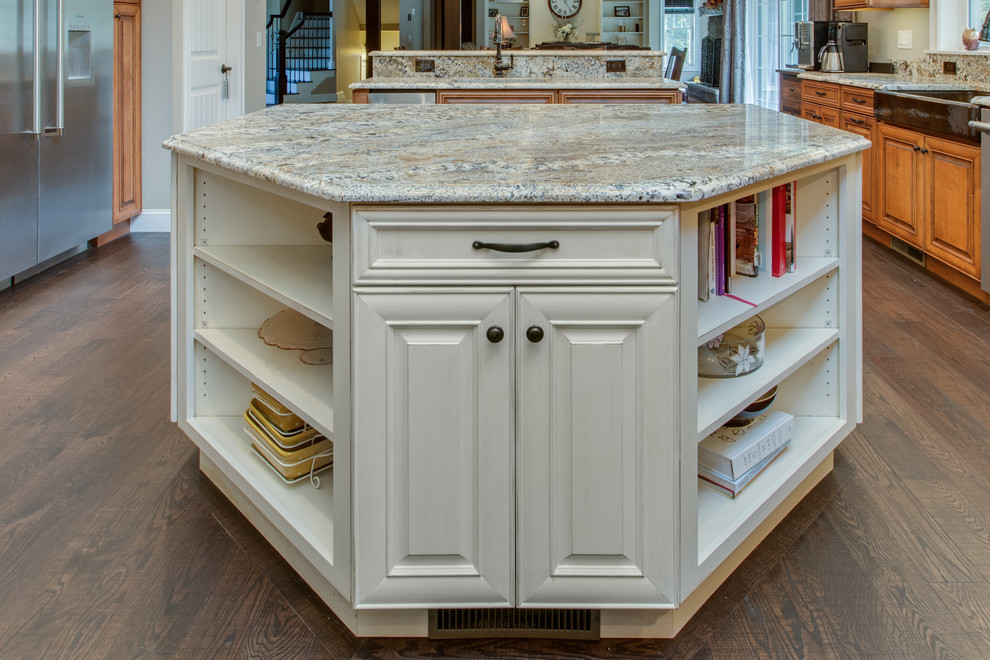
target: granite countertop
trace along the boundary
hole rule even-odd
[[[438,77],[390,77],[365,79],[351,84],[350,89],[383,90],[424,90],[504,89],[650,89],[687,89],[684,83],[664,78],[630,77],[616,77],[612,78],[594,77],[555,78],[549,77],[458,78]]]
[[[877,90],[922,89],[934,90],[945,89],[974,89],[990,91],[990,84],[977,82],[969,80],[957,80],[897,74],[863,73],[829,73],[817,71],[805,71],[801,70],[798,74],[798,79],[826,82]]]
[[[293,104],[282,105],[172,137],[163,144],[168,150],[330,201],[459,203],[502,202],[579,203],[679,202],[699,200],[868,148],[870,142],[857,135],[754,106],[641,104],[577,105],[356,105]]]

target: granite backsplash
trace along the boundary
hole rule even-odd
[[[981,51],[973,53],[930,53],[918,60],[891,60],[894,67],[894,73],[950,80],[981,82],[990,82],[990,51]],[[956,74],[946,74],[943,67],[946,62],[955,63],[956,67]]]

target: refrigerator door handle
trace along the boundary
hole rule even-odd
[[[66,36],[64,32],[64,0],[57,0],[57,10],[56,77],[56,126],[44,128],[45,134],[54,135],[62,135],[64,131],[64,51]]]
[[[41,78],[42,72],[41,37],[42,33],[40,0],[34,0],[33,5],[34,28],[33,43],[33,74],[32,127],[31,133],[38,139],[42,131],[41,106]]]

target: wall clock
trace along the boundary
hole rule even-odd
[[[573,17],[580,11],[582,4],[582,0],[548,0],[548,5],[551,13],[560,18],[565,19]]]

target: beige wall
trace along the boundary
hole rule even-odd
[[[855,12],[855,20],[869,23],[869,61],[884,62],[891,60],[914,60],[921,59],[929,48],[929,9],[896,9],[889,11]],[[898,49],[898,33],[902,30],[912,30],[912,49]]]
[[[143,208],[148,209],[166,209],[170,207],[170,155],[161,146],[164,140],[175,133],[178,128],[174,120],[173,87],[172,0],[143,0],[141,11],[142,19],[142,181]]]

